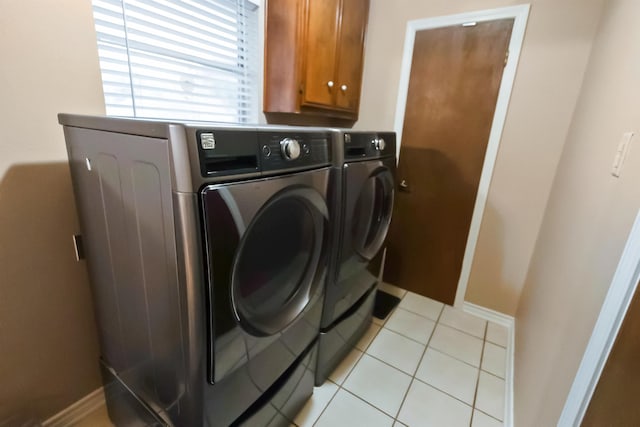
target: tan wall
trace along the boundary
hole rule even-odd
[[[547,201],[556,166],[564,143],[602,7],[602,0],[531,0],[531,12],[503,135],[488,198],[465,300],[509,314],[515,312]],[[360,118],[355,128],[393,129],[406,24],[409,20],[520,4],[526,2],[501,0],[372,0],[365,52],[364,76]]]
[[[78,229],[62,131],[55,115],[60,112],[104,113],[104,108],[90,0],[39,1],[35,0],[1,0],[0,5],[0,423],[11,415],[44,419],[100,386],[100,380],[97,362],[98,348],[85,264],[75,262],[70,236]]]
[[[640,123],[640,57],[637,52],[640,30],[635,20],[640,14],[640,3],[636,0],[611,0],[606,7],[588,67],[582,92],[553,187],[517,315],[515,370],[515,414],[517,427],[556,425],[570,388],[640,204]],[[636,136],[619,179],[611,177],[610,170],[619,140],[625,131],[636,131]]]

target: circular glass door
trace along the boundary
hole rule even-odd
[[[275,196],[261,209],[247,229],[239,246],[234,262],[232,277],[232,302],[237,317],[243,327],[255,335],[262,336],[275,334],[287,326],[304,310],[320,283],[316,278],[320,265],[324,257],[324,242],[325,222],[328,216],[325,202],[316,191],[306,188],[300,188],[281,193]]]
[[[359,197],[356,203],[352,220],[352,236],[356,252],[366,260],[370,260],[376,255],[383,245],[391,220],[394,197],[394,191],[393,176],[387,168],[380,168],[370,175],[363,184]]]

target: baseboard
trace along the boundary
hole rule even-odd
[[[506,395],[504,417],[504,427],[513,427],[514,423],[514,406],[513,402],[514,366],[515,340],[515,318],[493,310],[465,301],[463,304],[463,310],[476,316],[495,323],[508,327],[508,340],[506,352],[507,354],[507,363],[505,375]]]
[[[469,313],[485,319],[489,321],[503,325],[509,328],[514,324],[514,317],[475,304],[465,301],[463,304],[463,310]]]
[[[103,387],[100,388],[87,395],[43,422],[43,426],[48,427],[64,427],[72,425],[78,422],[100,407],[106,405]]]

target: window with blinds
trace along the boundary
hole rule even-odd
[[[257,122],[257,113],[259,48],[258,43],[258,10],[254,0],[92,0],[107,115],[149,118],[199,120],[239,123]]]

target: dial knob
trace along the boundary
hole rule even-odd
[[[300,143],[295,139],[289,138],[285,138],[280,142],[281,150],[283,157],[288,160],[294,160],[298,158],[301,154],[301,150]]]
[[[372,142],[374,146],[374,148],[378,151],[382,151],[385,149],[386,145],[386,143],[383,138],[375,138]]]

